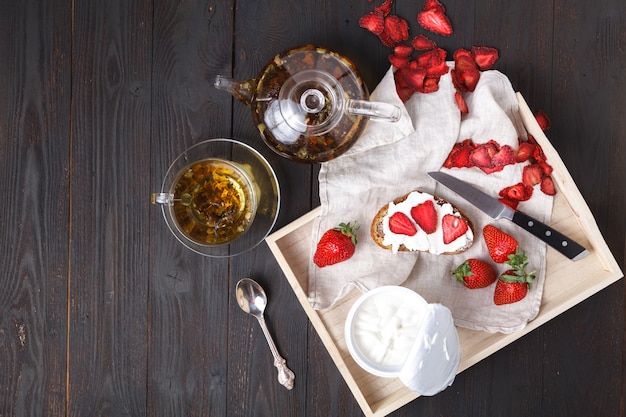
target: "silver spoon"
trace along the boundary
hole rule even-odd
[[[274,358],[274,365],[278,371],[278,382],[288,389],[293,389],[295,375],[286,365],[286,361],[280,355],[266,325],[263,314],[267,303],[267,297],[262,287],[256,282],[249,278],[242,278],[236,285],[236,299],[241,309],[245,312],[257,318],[259,323],[266,338]]]

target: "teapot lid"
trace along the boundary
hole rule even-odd
[[[279,93],[278,100],[278,106],[280,110],[280,114],[285,123],[295,131],[308,136],[314,136],[327,133],[334,127],[341,117],[343,112],[344,94],[341,86],[334,77],[325,72],[313,69],[301,71],[294,74],[286,80]]]

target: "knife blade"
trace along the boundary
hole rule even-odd
[[[545,224],[518,210],[515,210],[480,190],[461,180],[445,173],[441,172],[429,172],[428,175],[459,195],[494,219],[499,219],[504,218],[510,220],[517,225],[548,244],[570,259],[576,261],[584,258],[589,254],[588,250],[573,240]]]

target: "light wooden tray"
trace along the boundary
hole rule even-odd
[[[558,191],[554,201],[551,226],[569,236],[590,250],[590,255],[577,262],[570,261],[552,248],[547,249],[547,275],[539,315],[521,331],[510,334],[490,333],[457,327],[462,349],[462,359],[457,372],[461,372],[621,278],[623,274],[602,236],[591,212],[559,156],[540,128],[522,96],[518,93],[521,117],[528,132],[533,135],[541,146],[554,170],[552,176]],[[333,307],[325,310],[314,310],[307,298],[309,257],[311,252],[312,223],[321,211],[319,207],[269,236],[266,240],[307,315],[366,416],[385,416],[417,398],[418,394],[408,389],[396,378],[382,378],[366,373],[350,356],[344,340],[344,323],[349,309],[361,293],[355,290]]]

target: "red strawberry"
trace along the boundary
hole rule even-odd
[[[551,125],[550,119],[548,117],[546,113],[542,110],[538,110],[535,115],[535,117],[540,127],[543,131],[550,129]]]
[[[413,47],[408,45],[403,44],[399,44],[394,47],[394,55],[398,56],[399,57],[408,57],[412,54],[413,50]]]
[[[524,276],[524,277],[517,275],[515,271],[511,269],[503,273],[498,280],[494,292],[494,303],[497,305],[511,304],[519,301],[525,298],[535,276]]]
[[[389,15],[384,18],[384,29],[381,35],[386,34],[393,44],[389,46],[395,46],[396,44],[406,40],[409,38],[408,31],[409,27],[407,21],[395,15]]]
[[[517,201],[525,201],[529,199],[532,195],[533,190],[532,186],[527,185],[523,183],[519,183],[514,185],[503,188],[499,193],[499,196],[508,200]]]
[[[483,144],[478,145],[473,151],[470,157],[470,161],[476,166],[482,168],[487,168],[492,167],[492,159],[494,155],[498,152],[498,148],[497,144],[493,140]]]
[[[402,71],[402,75],[407,86],[411,87],[414,91],[418,91],[423,89],[424,84],[424,80],[426,76],[426,71],[421,68],[414,69],[406,68]]]
[[[543,175],[543,170],[539,165],[535,164],[525,165],[522,172],[522,183],[531,187],[541,182]]]
[[[384,29],[384,16],[380,13],[374,12],[370,12],[360,18],[358,22],[360,27],[364,28],[376,35],[380,35]]]
[[[455,67],[451,72],[453,84],[459,90],[463,92],[473,92],[475,89],[480,77],[480,72],[471,52],[465,49],[461,48],[454,52],[454,56]]]
[[[412,236],[416,234],[417,230],[415,226],[408,217],[403,212],[397,212],[390,216],[389,221],[389,228],[393,233],[405,235]]]
[[[468,108],[465,100],[463,96],[460,92],[456,91],[454,96],[456,104],[459,109],[461,113],[466,114],[468,113]]]
[[[411,42],[411,46],[416,50],[428,50],[435,49],[437,46],[436,42],[430,39],[422,34],[417,34]]]
[[[394,73],[394,78],[396,87],[396,91],[399,97],[403,103],[407,101],[413,94],[416,90],[408,84],[405,78],[405,71],[407,71],[407,67],[399,70]]]
[[[319,267],[323,267],[341,262],[346,260],[354,255],[357,242],[356,231],[360,228],[355,224],[350,224],[341,223],[338,227],[326,231],[322,236],[316,247],[316,250],[313,259],[314,263]]]
[[[400,56],[394,53],[395,54],[390,55],[388,58],[390,62],[394,67],[399,69],[403,68],[407,66],[409,61],[409,58],[404,56]]]
[[[456,276],[457,280],[465,285],[469,289],[483,288],[492,284],[497,278],[497,273],[491,264],[478,259],[470,258],[455,269],[451,273]]]
[[[465,234],[468,230],[468,226],[465,220],[459,217],[449,214],[443,216],[442,222],[443,240],[445,244],[449,244]]]
[[[506,144],[499,147],[498,151],[494,154],[492,158],[491,165],[495,167],[503,167],[510,164],[514,163],[515,159],[515,154],[513,150],[509,145]]]
[[[446,51],[440,48],[436,48],[426,52],[416,57],[416,65],[419,67],[426,68],[426,75],[439,75],[439,76],[447,74],[449,70],[445,60],[446,56]]]
[[[541,191],[548,195],[554,195],[556,194],[556,190],[552,179],[551,176],[547,175],[542,179],[540,186]]]
[[[381,15],[386,16],[390,14],[393,2],[393,0],[385,0],[381,5],[374,8],[374,11],[381,14]]]
[[[431,93],[439,90],[439,84],[440,76],[436,75],[428,75],[424,78],[424,82],[422,88],[418,90],[419,92],[424,93]]]
[[[497,263],[503,263],[509,260],[509,256],[516,253],[518,246],[516,239],[492,225],[486,225],[483,229],[483,235],[487,248],[492,259]]]
[[[472,139],[465,139],[464,141],[459,143],[455,143],[452,149],[442,167],[449,168],[458,168],[469,167],[473,166],[470,160],[470,156],[475,147]]]
[[[545,162],[547,158],[546,157],[540,145],[536,144],[533,152],[533,156],[532,157],[535,162]]]
[[[431,234],[435,232],[437,228],[438,216],[437,212],[435,208],[432,200],[428,200],[423,203],[419,204],[411,209],[410,213],[412,218],[423,231],[427,234]]]
[[[439,1],[435,0],[430,0],[425,3],[424,9],[418,13],[417,20],[420,25],[425,29],[443,36],[449,36],[453,33],[453,29],[450,20],[445,14],[445,10]]]
[[[536,164],[535,165],[539,166],[541,169],[544,176],[549,175],[551,175],[553,171],[553,167],[550,165],[545,161],[539,161],[534,163]]]
[[[536,145],[528,141],[520,142],[517,152],[515,156],[515,162],[524,162],[530,159],[532,156]]]
[[[502,197],[498,199],[500,203],[504,204],[513,209],[513,210],[517,210],[517,208],[519,204],[519,200],[514,200],[504,197]]]
[[[473,46],[471,50],[475,61],[479,68],[484,71],[485,70],[490,69],[497,60],[499,56],[497,49],[491,47],[485,46]]]

